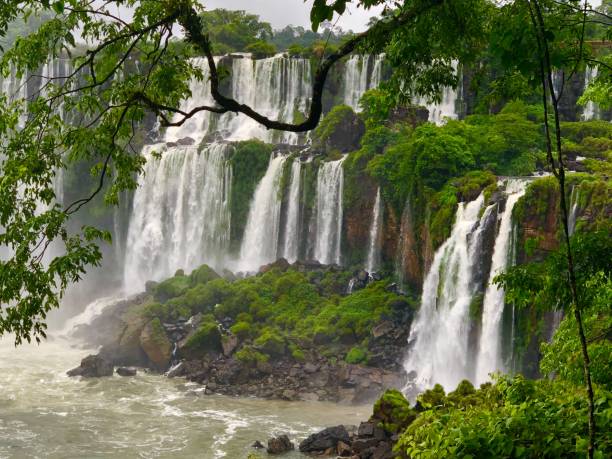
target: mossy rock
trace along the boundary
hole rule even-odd
[[[205,284],[212,280],[220,278],[220,277],[212,268],[207,265],[203,265],[193,271],[192,272],[189,277],[192,284],[193,285],[201,284]]]
[[[373,414],[370,421],[379,422],[381,427],[390,434],[395,434],[401,432],[416,419],[417,414],[408,401],[401,392],[395,389],[388,389],[377,401],[374,406]]]
[[[177,297],[181,295],[190,288],[191,285],[189,277],[183,275],[179,275],[168,279],[158,284],[155,290],[155,299],[160,302],[164,303],[170,299]]]
[[[217,324],[211,320],[205,320],[193,334],[186,339],[180,350],[181,355],[187,357],[198,357],[210,352],[219,353],[222,351],[222,338]]]
[[[358,364],[365,363],[368,358],[368,351],[358,346],[355,346],[348,352],[345,358],[345,361],[350,364]]]
[[[235,353],[235,359],[247,365],[255,367],[259,363],[264,363],[268,362],[269,358],[267,355],[263,354],[251,346],[245,346]]]
[[[361,118],[348,106],[344,105],[340,105],[333,108],[324,118],[313,134],[313,148],[326,152],[329,155],[334,153],[338,156],[343,153],[359,150],[361,138],[365,132],[365,125]]]
[[[154,368],[159,371],[163,371],[169,366],[172,355],[172,344],[168,338],[160,320],[156,318],[146,324],[140,335],[140,345]]]
[[[263,332],[254,342],[255,347],[266,354],[272,356],[281,356],[285,354],[287,346],[284,338],[272,330],[268,329]]]

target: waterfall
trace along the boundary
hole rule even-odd
[[[285,226],[283,246],[283,257],[293,264],[298,258],[299,253],[300,211],[300,196],[301,170],[301,162],[299,158],[295,158],[292,162],[290,183],[288,199],[288,206]]]
[[[584,107],[582,115],[582,120],[587,121],[597,119],[599,115],[599,108],[593,101],[588,101]],[[598,72],[598,68],[596,67],[587,66],[585,74],[585,82],[584,89],[588,88],[588,86],[594,82],[597,77]]]
[[[175,146],[162,151],[161,158],[156,158],[153,153],[162,146],[157,145],[146,147],[143,153],[147,158],[143,173],[139,178],[139,186],[134,195],[133,208],[127,238],[124,272],[124,284],[127,292],[140,291],[148,279],[160,280],[170,276],[179,268],[190,270],[204,263],[218,268],[226,256],[229,244],[231,168],[226,157],[231,147],[225,144],[215,143],[207,146],[201,151],[191,146]]]
[[[258,185],[251,203],[244,235],[240,252],[240,259],[239,268],[244,271],[255,271],[262,265],[276,260],[278,247],[280,215],[281,206],[280,187],[286,157],[279,155],[275,157],[273,152],[270,159],[268,169]]]
[[[379,85],[382,78],[382,64],[384,60],[384,55],[378,55],[374,56],[368,55],[352,55],[346,63],[344,79],[344,86],[343,103],[349,106],[355,110],[359,110],[359,101],[364,92]]]
[[[412,326],[409,339],[411,347],[404,365],[407,374],[416,373],[415,384],[420,388],[430,387],[435,383],[440,383],[448,390],[454,389],[461,380],[470,378],[473,370],[468,357],[468,334],[470,325],[469,310],[472,297],[475,292],[473,273],[478,261],[479,254],[476,249],[483,232],[483,223],[488,218],[494,206],[489,206],[479,220],[479,215],[485,202],[482,194],[475,200],[468,203],[460,203],[449,239],[437,250],[431,267],[424,281],[421,306]]]
[[[438,125],[444,124],[446,118],[453,119],[457,119],[459,115],[457,109],[457,102],[459,98],[459,89],[454,87],[444,87],[442,91],[440,102],[430,102],[427,97],[421,96],[416,98],[415,103],[426,107],[429,113],[429,121]],[[453,62],[453,68],[457,71],[458,64],[457,62]],[[461,86],[461,82],[459,82],[459,86]]]
[[[316,229],[314,249],[314,258],[324,264],[340,264],[341,258],[341,242],[343,211],[342,207],[343,185],[343,159],[322,163],[319,168],[317,176],[316,205]]]
[[[572,188],[570,200],[571,207],[569,216],[568,221],[568,228],[570,236],[574,234],[579,211],[579,207],[578,207],[580,191],[578,184]]]
[[[515,261],[510,258],[512,235],[512,212],[516,203],[525,193],[527,181],[518,179],[509,179],[506,185],[506,192],[507,198],[504,211],[501,216],[498,233],[495,241],[491,266],[488,283],[483,302],[482,325],[476,368],[476,382],[480,384],[487,381],[490,373],[504,370],[501,353],[501,321],[504,309],[504,291],[493,282],[494,277],[510,266]]]
[[[367,260],[366,265],[366,272],[373,273],[378,269],[380,264],[380,237],[382,233],[382,207],[380,189],[378,187],[372,214],[372,219],[369,234],[369,243]]]

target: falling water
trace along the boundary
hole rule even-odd
[[[345,158],[339,160],[322,163],[318,171],[316,197],[316,232],[314,250],[314,258],[324,264],[340,264],[341,258],[341,244],[343,209],[342,197],[343,193],[343,162]]]
[[[502,272],[515,261],[510,258],[512,235],[512,212],[516,203],[525,193],[527,181],[518,179],[509,179],[506,185],[506,192],[507,198],[504,211],[501,215],[498,234],[495,241],[488,283],[483,302],[482,327],[480,339],[476,370],[476,383],[482,383],[487,381],[490,373],[504,370],[501,353],[501,321],[504,309],[504,290],[496,285],[493,280],[496,275]]]
[[[344,82],[344,89],[343,102],[355,110],[359,110],[359,101],[364,92],[379,85],[382,78],[382,67],[384,56],[380,55],[373,56],[369,55],[352,55],[346,63]]]
[[[416,98],[415,103],[426,107],[429,113],[429,121],[439,125],[443,124],[447,118],[450,119],[457,119],[459,115],[457,109],[457,104],[459,97],[459,88],[453,87],[444,87],[442,91],[440,102],[430,102],[428,98],[424,96],[420,96]],[[453,68],[457,71],[458,63],[454,61]],[[458,85],[461,86],[461,81]]]
[[[299,158],[295,158],[292,162],[290,183],[288,199],[288,205],[284,236],[283,249],[283,257],[293,264],[297,260],[299,252],[300,201],[301,166],[301,162]]]
[[[568,228],[570,236],[574,234],[579,211],[579,205],[578,207],[579,201],[580,192],[578,184],[572,188],[572,191],[570,199],[570,203],[571,207],[569,216],[568,221]]]
[[[598,118],[599,112],[599,107],[593,101],[588,101],[584,107],[582,115],[582,120],[587,121],[592,120]],[[598,68],[596,67],[587,66],[585,74],[585,89],[594,82],[597,77],[598,72]]]
[[[475,201],[459,204],[454,225],[449,238],[436,252],[432,265],[424,281],[421,306],[412,327],[409,339],[411,347],[404,366],[407,373],[416,372],[415,384],[420,388],[427,388],[436,383],[442,384],[447,390],[452,389],[463,379],[470,379],[472,370],[468,355],[469,307],[474,290],[473,273],[479,254],[475,249],[479,244],[484,225],[479,224],[488,218],[493,206],[488,207],[479,222],[479,214],[483,206],[484,199],[482,193]]]
[[[267,263],[276,260],[278,247],[281,204],[280,187],[286,157],[279,155],[275,157],[273,152],[270,159],[268,169],[258,185],[251,203],[241,248],[239,268],[244,271],[252,271]]]
[[[380,237],[382,233],[382,208],[380,188],[378,188],[372,214],[372,218],[369,235],[369,243],[366,270],[370,273],[374,272],[379,268],[380,262]]]
[[[146,147],[144,153],[147,159],[143,174],[139,179],[139,186],[134,196],[133,209],[127,239],[127,248],[124,275],[125,288],[128,293],[141,290],[148,279],[159,280],[172,275],[177,268],[190,270],[204,263],[217,267],[222,263],[227,252],[229,241],[231,168],[226,157],[231,147],[225,144],[216,143],[208,146],[201,151],[192,146],[176,146],[163,151],[160,159],[154,158],[153,151],[164,147],[159,145]]]

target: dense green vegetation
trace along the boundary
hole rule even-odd
[[[216,322],[231,322],[230,332],[239,338],[241,346],[236,358],[248,361],[282,357],[302,361],[306,352],[315,352],[332,359],[345,357],[348,363],[367,363],[371,329],[381,321],[400,317],[406,309],[414,307],[414,301],[386,290],[387,281],[383,280],[369,284],[366,288],[346,297],[345,290],[352,273],[330,269],[301,272],[296,267],[283,270],[276,268],[257,276],[231,281],[219,277],[205,265],[187,276],[181,272],[158,285],[155,290],[156,301],[147,308],[146,314],[164,321],[170,321],[200,313],[205,315],[201,327],[188,346],[203,353],[211,347],[220,345]]]
[[[563,381],[527,380],[520,376],[512,378],[502,376],[493,384],[487,384],[476,390],[468,381],[461,382],[456,390],[448,394],[439,386],[422,394],[417,400],[418,416],[401,434],[395,450],[400,457],[411,458],[428,458],[451,457],[466,458],[485,457],[508,458],[562,458],[585,457],[587,449],[586,403],[580,389]],[[597,449],[595,457],[601,458],[608,457],[612,452],[612,444],[608,435],[611,427],[612,395],[607,389],[597,389],[596,419],[600,428],[597,435]],[[404,413],[408,416],[413,412],[402,401]]]

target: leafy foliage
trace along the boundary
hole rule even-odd
[[[512,378],[499,378],[494,385],[489,383],[476,390],[467,382],[460,383],[457,390],[446,395],[439,386],[432,391],[425,392],[420,398],[421,411],[415,421],[411,423],[401,436],[395,450],[401,457],[420,458],[454,457],[465,458],[475,457],[526,458],[540,458],[585,457],[587,442],[586,403],[580,390],[566,383],[546,380],[529,381],[520,376]],[[596,416],[599,427],[596,457],[607,457],[612,451],[612,445],[608,434],[612,409],[612,394],[602,389],[597,392]]]

